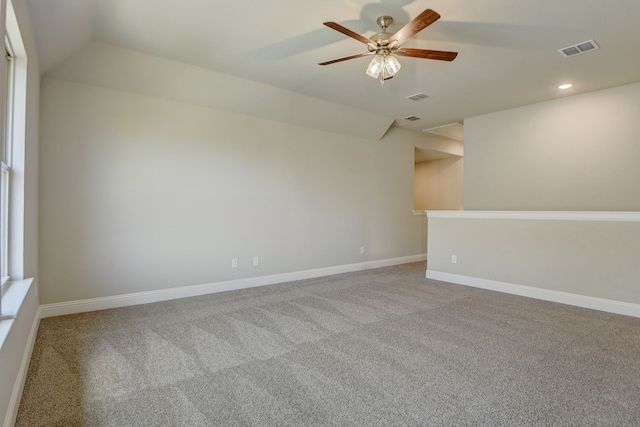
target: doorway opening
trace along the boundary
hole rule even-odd
[[[414,149],[414,210],[422,211],[427,210],[463,210],[463,126],[460,122],[424,130],[434,139],[430,138],[431,144],[427,143]]]

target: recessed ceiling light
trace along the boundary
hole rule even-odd
[[[560,89],[563,90],[571,88],[574,85],[571,83],[565,83],[567,84],[563,84],[557,87]]]

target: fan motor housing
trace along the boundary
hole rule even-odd
[[[375,34],[369,38],[375,43],[381,45],[386,45],[390,36],[393,35],[386,32],[383,32]]]

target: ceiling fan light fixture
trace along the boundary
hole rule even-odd
[[[366,74],[375,79],[379,79],[382,86],[385,80],[392,79],[401,67],[400,63],[393,55],[400,55],[404,57],[409,57],[447,61],[452,61],[457,56],[457,52],[440,51],[423,49],[407,48],[400,50],[401,45],[419,32],[439,19],[441,15],[430,9],[426,9],[399,30],[392,34],[387,32],[388,26],[393,22],[393,18],[385,15],[378,18],[377,22],[383,31],[367,38],[335,22],[323,22],[324,25],[362,43],[367,46],[367,52],[318,63],[323,66],[370,55],[374,55],[366,70]]]
[[[401,69],[401,65],[397,59],[390,55],[380,54],[376,54],[367,68],[366,73],[369,76],[376,79],[380,78],[382,84],[384,84],[384,80],[391,78]]]

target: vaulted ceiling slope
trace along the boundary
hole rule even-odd
[[[638,0],[494,0],[490,2],[477,0],[326,0],[322,1],[266,0],[28,0],[36,33],[42,71],[44,76],[170,97],[313,127],[322,127],[370,138],[380,138],[392,123],[416,132],[478,115],[565,96],[640,81],[640,33],[637,28],[640,6]],[[321,67],[318,62],[364,52],[367,47],[321,24],[330,20],[367,37],[379,31],[376,18],[388,14],[395,20],[388,31],[394,32],[429,7],[443,17],[406,42],[405,47],[460,52],[453,62],[400,57],[401,71],[385,85],[365,75],[367,57]],[[566,58],[557,49],[594,39],[600,49]],[[421,92],[429,97],[415,102],[405,97]],[[572,82],[575,86],[563,92],[557,89],[558,84]],[[403,120],[408,116],[416,116],[420,120]]]

